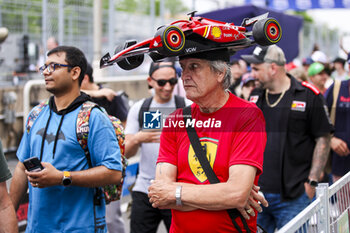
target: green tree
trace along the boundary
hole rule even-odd
[[[165,8],[169,10],[172,17],[180,13],[186,13],[190,10],[185,6],[184,6],[181,0],[166,0],[165,3]]]
[[[294,14],[299,16],[303,17],[303,18],[305,22],[309,22],[311,23],[313,22],[313,18],[309,15],[305,12],[307,11],[294,11]]]

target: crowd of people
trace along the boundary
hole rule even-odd
[[[89,136],[86,141],[89,152],[89,159],[77,140],[76,131],[77,117],[85,101],[93,101],[107,110],[108,114],[118,117],[125,127],[125,156],[129,158],[136,155],[140,148],[140,158],[137,178],[132,190],[132,202],[130,220],[131,233],[156,232],[162,220],[169,232],[256,232],[258,228],[271,232],[279,229],[311,203],[319,182],[335,182],[350,171],[350,70],[350,56],[346,59],[338,57],[331,62],[318,48],[298,66],[294,63],[287,63],[283,50],[276,45],[256,47],[252,54],[234,60],[227,49],[195,53],[179,57],[179,63],[172,59],[151,63],[146,82],[153,96],[138,101],[129,108],[127,102],[113,90],[94,83],[92,67],[88,64],[82,51],[72,46],[60,46],[56,43],[55,47],[49,50],[45,60],[39,69],[45,79],[46,90],[53,95],[47,102],[34,108],[27,119],[26,129],[17,152],[18,161],[8,193],[5,181],[11,177],[0,146],[0,232],[18,232],[15,212],[23,195],[29,190],[28,220],[26,232],[96,232],[126,233],[118,200],[107,205],[95,187],[121,183],[121,151],[116,136],[107,116],[97,108],[92,109],[89,118]],[[147,130],[144,124],[146,112],[159,112],[167,127]],[[28,171],[24,164],[28,158],[38,156],[43,167],[40,171]],[[184,96],[175,95],[173,91],[180,88]],[[326,169],[327,160],[331,161],[331,169]],[[177,73],[178,64],[181,68],[181,78]],[[212,122],[209,127],[203,127],[206,122]]]

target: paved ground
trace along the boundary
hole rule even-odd
[[[123,214],[123,217],[125,224],[126,233],[128,233],[130,232],[129,228],[130,220],[129,221],[130,212],[127,211],[127,207],[128,203],[130,200],[130,196],[126,196],[122,198],[122,206],[121,206]],[[17,163],[17,158],[13,155],[6,155],[7,161],[12,174],[13,174],[15,167]],[[165,233],[167,232],[165,227],[163,223],[159,226],[157,233]],[[8,188],[10,185],[10,181],[8,181]],[[115,232],[110,232],[113,233]]]

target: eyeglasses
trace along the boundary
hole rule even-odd
[[[70,65],[55,63],[49,63],[51,64],[41,66],[39,69],[39,70],[42,75],[45,70],[46,68],[50,74],[51,73],[55,71],[56,67],[71,67]]]
[[[178,80],[177,78],[172,78],[168,80],[161,79],[157,80],[152,77],[150,78],[155,81],[156,81],[158,85],[162,87],[165,86],[168,81],[169,83],[169,84],[173,86],[173,85],[177,84]]]

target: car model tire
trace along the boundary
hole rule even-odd
[[[140,54],[140,55],[131,56],[123,59],[122,60],[117,62],[118,66],[123,69],[126,70],[131,70],[138,67],[139,66],[143,63],[144,59],[144,54]],[[115,50],[115,54],[119,53],[121,51],[130,46],[130,45],[128,46],[118,45]]]
[[[182,30],[176,26],[175,25],[171,25],[169,26],[160,28],[157,33],[156,36],[160,35],[162,43],[163,43],[162,50],[163,55],[168,56],[173,56],[178,54],[181,53],[184,48],[185,42],[185,36]]]
[[[276,19],[272,18],[265,18],[267,19],[260,20],[256,22],[253,26],[253,36],[256,43],[262,46],[266,46],[274,44],[280,41],[282,34],[282,32],[280,24],[278,23]]]

